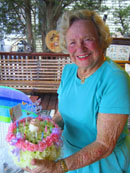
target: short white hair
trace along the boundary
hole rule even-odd
[[[112,37],[111,39],[109,28],[108,26],[103,20],[95,11],[91,11],[86,9],[86,10],[67,11],[62,15],[59,28],[60,36],[60,46],[61,48],[64,53],[68,53],[67,50],[66,39],[65,39],[68,28],[71,26],[74,21],[83,19],[84,20],[89,20],[93,22],[97,30],[99,37],[99,39],[104,51],[105,52],[108,47],[111,43],[112,41]]]

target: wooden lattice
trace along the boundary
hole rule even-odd
[[[0,53],[0,85],[12,87],[21,90],[25,92],[33,92],[31,91],[38,92],[44,92],[53,93],[57,92],[60,83],[63,67],[64,69],[65,64],[71,63],[71,61],[69,55],[62,54],[46,53],[30,53],[32,54],[26,53],[12,53],[2,52],[4,53]],[[123,67],[124,67],[125,63],[130,63],[129,61],[115,61],[119,64]]]

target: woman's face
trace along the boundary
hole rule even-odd
[[[95,26],[92,21],[88,20],[78,20],[73,23],[68,30],[66,36],[67,49],[73,62],[77,64],[80,68],[92,68],[102,63],[103,59],[103,50],[99,40],[99,37]]]

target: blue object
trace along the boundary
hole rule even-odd
[[[21,104],[22,114],[23,115],[19,118],[23,118],[28,116],[27,113],[28,112],[26,111],[31,112],[29,116],[35,117],[37,116],[33,110],[32,107],[33,109],[33,104],[30,98],[24,93],[20,91],[13,88],[4,86],[0,86],[0,121],[5,122],[9,122],[11,121],[10,114],[10,109],[15,106],[19,104]],[[25,104],[22,104],[23,103]]]

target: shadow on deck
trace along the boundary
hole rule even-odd
[[[41,103],[43,111],[44,110],[50,110],[54,109],[57,110],[58,104],[58,97],[57,93],[46,93],[42,94],[38,94],[37,96],[32,96],[30,97],[33,102],[34,102],[38,99],[41,98]]]

